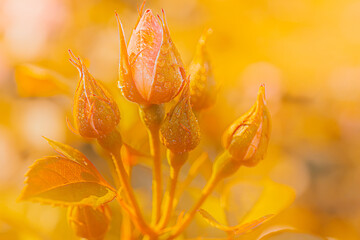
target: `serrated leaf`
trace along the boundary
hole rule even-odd
[[[69,94],[69,86],[65,78],[54,72],[50,70],[33,65],[27,64],[19,66],[15,70],[15,78],[19,95],[23,97],[47,97],[62,94]]]
[[[78,150],[66,144],[61,143],[44,137],[48,142],[51,147],[57,152],[64,157],[76,162],[82,165],[87,166],[88,166],[96,171],[97,171],[91,162],[87,159],[85,155]]]
[[[27,200],[39,202],[47,204],[62,205],[82,205],[99,206],[112,200],[116,197],[116,192],[102,177],[92,165],[89,160],[85,160],[84,165],[78,162],[62,156],[55,156],[38,159],[30,168],[30,169],[26,175],[27,176],[26,185],[20,197],[20,200]]]

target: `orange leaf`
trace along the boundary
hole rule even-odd
[[[85,205],[98,206],[111,201],[116,197],[116,192],[102,177],[91,162],[80,152],[67,145],[50,140],[48,140],[51,146],[64,156],[57,156],[47,157],[37,160],[30,168],[27,174],[26,186],[20,196],[20,200],[30,200],[48,204],[63,205]]]
[[[87,159],[85,155],[78,150],[66,144],[61,143],[44,137],[52,148],[61,155],[66,158],[82,165],[87,166],[93,171],[97,174],[97,171],[94,165]]]

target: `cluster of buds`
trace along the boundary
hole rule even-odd
[[[154,160],[154,179],[155,213],[154,224],[148,225],[145,221],[138,205],[129,180],[129,171],[125,171],[124,165],[121,160],[120,148],[124,145],[117,127],[120,121],[120,112],[115,100],[99,81],[95,80],[81,59],[77,57],[70,51],[71,61],[80,73],[80,79],[75,92],[73,114],[76,131],[84,138],[97,139],[99,143],[113,158],[116,171],[125,193],[128,202],[122,205],[134,223],[144,235],[156,238],[166,226],[171,216],[177,179],[181,167],[188,158],[188,153],[197,147],[200,142],[200,127],[193,110],[198,112],[213,105],[216,99],[217,87],[212,74],[209,58],[205,46],[208,31],[201,36],[196,51],[195,56],[188,69],[188,78],[180,56],[170,37],[164,12],[162,17],[154,15],[151,10],[146,10],[139,18],[132,34],[128,45],[126,45],[122,25],[116,13],[119,29],[120,43],[119,86],[124,97],[130,101],[139,104],[141,116],[151,135],[150,145]],[[240,166],[256,166],[264,157],[268,145],[271,125],[269,112],[266,105],[265,96],[265,87],[261,85],[256,102],[250,110],[232,124],[226,131],[223,138],[225,152],[214,162],[212,179],[204,190],[198,203],[188,214],[183,222],[169,239],[172,239],[184,229],[216,184],[216,180],[222,179],[235,173]],[[68,216],[70,225],[79,237],[90,239],[103,239],[108,229],[110,221],[109,206],[103,205],[94,207],[74,204],[69,209]],[[165,217],[160,219],[162,196],[161,167],[162,163],[160,146],[154,146],[161,141],[168,151],[168,160],[170,167],[170,185]],[[174,99],[178,100],[166,114],[163,105]],[[133,164],[128,162],[128,168]]]

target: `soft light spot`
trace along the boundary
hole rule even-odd
[[[48,148],[48,144],[44,141],[38,141],[44,136],[48,137],[51,139],[55,139],[60,142],[65,141],[65,135],[66,131],[64,121],[65,123],[65,117],[60,107],[54,103],[46,100],[36,100],[32,101],[26,101],[21,103],[13,114],[15,125],[23,138],[29,146],[29,148],[34,147],[39,150],[41,149]]]

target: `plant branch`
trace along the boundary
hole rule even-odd
[[[153,182],[152,186],[153,190],[153,199],[152,204],[153,202],[152,219],[152,223],[155,224],[160,220],[161,213],[162,191],[162,180],[161,157],[160,148],[159,133],[159,129],[149,129],[149,136],[151,153],[153,156]]]
[[[152,218],[151,222],[154,226],[159,222],[160,218],[161,211],[162,193],[162,181],[161,156],[160,147],[159,130],[165,114],[164,110],[164,106],[161,104],[153,104],[151,105],[139,105],[140,109],[140,113],[141,119],[146,127],[147,127],[149,136],[150,150],[153,157],[153,173],[152,190],[153,196],[152,205],[153,203],[152,212]]]
[[[116,154],[112,153],[114,164],[121,183],[124,191],[133,208],[136,219],[137,220],[133,222],[139,227],[139,229],[143,234],[152,236],[156,235],[152,229],[148,226],[143,217],[140,208],[138,204],[134,193],[129,181],[129,179],[123,164],[121,158],[120,154]]]
[[[179,174],[182,167],[187,160],[188,158],[188,154],[187,152],[181,153],[175,153],[169,150],[167,152],[168,160],[170,167],[169,185],[166,194],[166,201],[163,213],[163,217],[162,217],[160,222],[157,227],[158,230],[162,230],[165,226],[166,227],[170,219],[173,212],[174,206],[174,202],[178,180]]]

